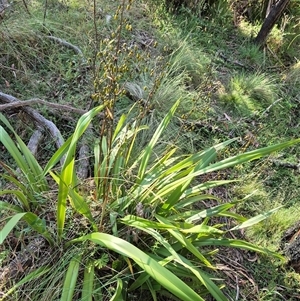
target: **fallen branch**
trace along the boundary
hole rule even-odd
[[[80,147],[79,152],[78,167],[76,172],[78,179],[82,180],[87,178],[88,177],[89,161],[89,148],[87,144],[84,144]]]
[[[82,114],[86,113],[87,111],[80,109],[72,107],[73,106],[59,104],[48,102],[44,100],[40,99],[33,99],[22,101],[15,98],[13,99],[16,99],[12,102],[2,105],[0,105],[0,111],[17,108],[19,107],[30,106],[36,104],[42,104],[53,108],[58,110],[62,110],[71,111],[75,113]],[[0,92],[0,96],[2,94],[7,96],[8,95]]]
[[[288,163],[290,162],[285,162],[278,160],[270,160],[272,163],[278,166],[289,168],[296,170],[296,171],[300,172],[300,163],[298,164]]]
[[[52,36],[45,36],[48,38],[58,43],[59,44],[64,46],[72,50],[82,58],[83,62],[85,62],[84,56],[82,52],[79,47],[76,46],[62,39]]]
[[[93,135],[92,125],[90,124],[86,130],[86,134],[81,141],[79,150],[78,155],[78,166],[77,164],[76,172],[78,179],[82,180],[87,179],[89,173],[90,161],[90,150],[89,146],[90,144],[87,138],[85,137],[92,137]]]
[[[63,145],[64,141],[64,140],[60,132],[56,126],[52,121],[50,121],[44,117],[35,110],[31,108],[27,107],[23,107],[22,110],[31,117],[38,126],[42,126],[45,130],[49,131],[50,134],[53,138],[57,147],[58,148],[59,148]],[[23,102],[18,99],[10,95],[0,92],[0,100],[6,103],[10,103]],[[63,164],[64,160],[64,158],[61,159],[61,164]]]
[[[249,69],[253,69],[252,67],[248,66],[245,65],[241,63],[236,60],[233,60],[225,56],[223,53],[219,52],[218,55],[225,61],[231,64],[236,65],[242,68]]]
[[[283,99],[281,98],[278,99],[271,104],[267,109],[262,112],[261,117],[266,113],[268,113],[271,108],[277,103]]]
[[[43,139],[43,134],[41,129],[36,129],[38,130],[35,130],[30,139],[27,145],[28,148],[33,155],[35,157],[36,157],[38,148],[38,146]]]
[[[223,130],[217,126],[214,126],[205,122],[198,121],[192,122],[194,121],[190,121],[177,117],[178,123],[181,125],[185,126],[189,129],[192,130],[197,128],[198,129],[204,128],[211,132],[216,132],[226,135],[228,134]]]

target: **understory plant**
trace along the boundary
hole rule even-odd
[[[100,270],[111,266],[111,275],[118,275],[109,294],[106,286],[102,284],[103,301],[109,295],[111,300],[132,300],[139,290],[149,293],[149,299],[158,300],[159,294],[175,300],[205,300],[205,295],[210,294],[217,300],[227,300],[221,289],[223,285],[222,281],[212,281],[212,275],[215,271],[213,255],[217,251],[216,247],[221,246],[246,249],[283,259],[280,255],[242,240],[228,238],[227,233],[249,227],[263,220],[278,208],[249,219],[235,213],[231,210],[237,202],[223,203],[216,197],[207,193],[208,189],[233,182],[235,180],[203,181],[202,175],[254,160],[300,142],[298,139],[218,160],[218,153],[236,139],[229,140],[193,154],[185,155],[176,155],[176,146],[167,146],[162,153],[155,153],[155,147],[160,143],[160,139],[181,101],[177,101],[159,125],[149,142],[138,154],[133,151],[140,132],[147,128],[129,120],[125,114],[121,116],[112,133],[110,145],[107,137],[103,136],[94,146],[94,170],[92,178],[94,184],[88,192],[82,188],[75,172],[76,162],[75,158],[77,143],[97,114],[106,109],[106,103],[96,107],[80,118],[73,134],[42,168],[19,137],[5,117],[1,114],[0,140],[12,157],[15,164],[14,168],[2,163],[7,172],[1,175],[12,188],[1,190],[2,199],[0,206],[3,227],[0,233],[1,243],[5,245],[14,228],[23,228],[23,240],[27,235],[44,237],[54,254],[61,250],[62,257],[72,252],[73,256],[68,256],[68,267],[65,272],[64,281],[60,288],[60,300],[91,300],[99,290],[99,257],[102,257]],[[23,274],[14,286],[8,287],[1,300],[14,292],[17,288],[38,278],[51,277],[53,272],[49,263]],[[48,222],[44,208],[49,201],[48,191],[57,192],[52,198],[56,215],[54,228],[52,222]],[[232,222],[228,230],[222,223],[216,222],[218,217],[225,217]],[[69,234],[74,223],[73,219],[80,220],[80,230]],[[214,200],[215,205],[209,208],[200,207],[204,200]],[[59,168],[55,167],[62,157],[65,163]],[[25,227],[24,220],[32,231],[24,231]],[[47,288],[43,287],[40,292],[40,299]],[[50,176],[56,182],[50,184]],[[108,254],[104,261],[103,254]],[[15,172],[16,166],[20,172]]]
[[[225,104],[240,115],[248,116],[257,113],[270,105],[275,101],[278,89],[272,81],[263,74],[252,74],[248,75],[242,74],[240,75],[236,75],[232,77],[229,85],[228,92],[220,95]]]
[[[228,234],[251,226],[267,218],[276,208],[249,219],[234,212],[234,206],[244,200],[225,203],[209,192],[213,188],[231,183],[237,180],[211,180],[209,174],[257,159],[300,142],[298,139],[221,159],[221,152],[237,139],[231,139],[191,154],[179,154],[176,145],[164,142],[163,136],[181,101],[175,102],[156,128],[151,128],[144,123],[148,113],[155,114],[161,101],[173,103],[174,93],[167,100],[165,77],[149,64],[145,70],[140,69],[141,62],[150,62],[152,58],[160,68],[164,61],[160,58],[154,59],[135,42],[128,44],[124,42],[127,34],[131,36],[132,27],[127,18],[128,10],[133,1],[123,0],[107,27],[117,26],[99,45],[100,49],[94,60],[94,92],[92,96],[96,106],[80,118],[73,133],[45,164],[40,163],[32,154],[4,115],[0,114],[0,139],[4,149],[11,157],[11,164],[1,161],[3,187],[0,191],[0,225],[1,265],[0,301],[12,297],[16,300],[59,300],[63,301],[80,300],[138,300],[140,296],[148,300],[205,300],[209,294],[216,300],[227,300],[222,280],[215,279],[216,271],[214,257],[219,247],[240,248],[284,259],[280,255],[240,239],[230,239]],[[90,179],[79,179],[76,174],[78,145],[88,129],[96,138],[92,143],[91,170]],[[128,113],[119,116],[118,107],[127,99],[137,102]],[[258,101],[266,100],[255,97],[260,91],[249,96],[244,85],[238,83],[236,90],[247,100],[251,97]],[[152,84],[145,88],[135,84],[141,80],[141,73],[146,78],[155,75]],[[190,65],[181,69],[190,68],[190,76],[194,84],[198,86],[199,75]],[[22,258],[25,253],[30,266],[16,260]],[[42,249],[36,248],[35,239],[42,242]],[[159,97],[156,106],[151,103],[155,97]],[[135,94],[127,88],[131,86],[135,88]],[[212,205],[208,208],[204,205],[208,200]],[[173,78],[173,87],[179,87]],[[6,271],[12,269],[14,274]],[[98,130],[95,124],[100,124]]]

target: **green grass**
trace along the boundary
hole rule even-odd
[[[223,100],[225,107],[229,109],[229,112],[241,116],[246,116],[257,115],[269,106],[276,101],[276,97],[278,93],[278,88],[274,80],[270,79],[270,77],[264,74],[252,74],[248,75],[242,73],[235,75],[231,78],[228,89],[229,90],[219,97]]]

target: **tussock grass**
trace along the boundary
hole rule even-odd
[[[250,42],[246,42],[239,47],[239,54],[242,59],[247,63],[247,65],[253,67],[251,68],[260,69],[264,66],[260,66],[265,63],[264,60],[264,55],[260,48],[256,45]]]
[[[259,225],[256,225],[247,231],[247,234],[250,239],[260,245],[266,247],[275,251],[280,249],[282,234],[285,230],[294,225],[299,219],[299,214],[298,205],[295,205],[288,208],[282,208],[263,223]],[[268,203],[261,203],[260,208],[264,208],[273,206],[275,207],[282,204],[282,200],[273,199],[272,204]]]
[[[278,88],[273,80],[264,74],[253,74],[247,75],[242,73],[233,76],[230,81],[228,88],[228,92],[220,96],[221,100],[223,100],[225,104],[230,107],[231,106],[239,113],[243,115],[256,114],[264,108],[271,104],[275,101],[276,96],[278,93]]]
[[[297,84],[298,86],[300,82],[300,61],[292,65],[288,72],[286,76],[285,81],[288,85],[295,85],[295,88]]]
[[[198,47],[193,39],[188,36],[182,41],[181,39],[178,49],[173,52],[171,58],[169,62],[170,66],[170,76],[172,76],[183,71],[187,74],[188,78],[185,84],[188,88],[197,90],[197,89],[200,84],[204,79],[208,69],[211,62],[207,55],[204,54],[202,50]]]

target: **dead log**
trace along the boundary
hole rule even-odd
[[[300,271],[300,222],[297,222],[284,233],[282,238],[280,247],[281,249],[288,258],[289,259],[288,264],[292,267],[293,267],[295,271],[299,273]]]
[[[28,148],[33,155],[35,157],[36,157],[38,149],[38,145],[40,144],[44,137],[43,134],[42,129],[39,129],[35,130],[29,141],[27,145]]]
[[[41,127],[48,131],[54,140],[57,147],[58,148],[59,148],[63,145],[64,141],[64,140],[59,130],[53,122],[47,119],[35,110],[31,108],[27,107],[23,107],[22,110],[34,121],[37,126],[37,127]],[[0,92],[0,100],[6,103],[10,103],[23,102],[18,99],[10,95]],[[64,160],[64,158],[61,159],[61,164],[63,164]]]
[[[82,114],[86,113],[87,111],[81,109],[75,108],[71,106],[48,102],[44,100],[40,99],[32,99],[24,101],[17,100],[15,97],[16,101],[12,102],[2,105],[0,105],[0,111],[22,107],[26,106],[30,106],[36,104],[42,104],[55,109],[65,111],[70,111],[75,113]]]
[[[88,177],[89,165],[89,148],[87,144],[83,144],[80,148],[79,150],[78,167],[76,170],[77,177],[81,180],[85,179]]]

